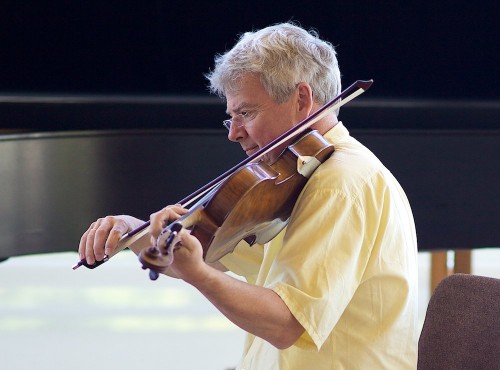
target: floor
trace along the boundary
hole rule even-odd
[[[244,340],[242,332],[221,315],[195,290],[182,282],[162,277],[153,283],[138,266],[134,255],[129,252],[122,252],[111,261],[95,270],[79,269],[74,272],[71,268],[77,258],[76,253],[47,254],[12,258],[0,264],[0,363],[3,370],[31,369],[42,370],[72,369],[70,370],[107,369],[132,370],[154,368],[178,370],[224,370],[235,366]],[[473,273],[500,278],[500,249],[486,249],[473,252]],[[430,254],[420,252],[419,309],[422,324],[429,297]]]

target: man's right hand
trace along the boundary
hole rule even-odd
[[[99,219],[92,223],[86,232],[82,235],[79,246],[79,257],[86,260],[87,264],[91,265],[104,259],[105,255],[110,256],[114,255],[116,248],[121,237],[126,233],[138,227],[145,222],[134,217],[125,215],[119,216],[108,216]]]

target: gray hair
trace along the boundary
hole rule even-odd
[[[204,76],[209,80],[209,90],[222,98],[239,88],[239,81],[242,76],[248,73],[255,73],[259,75],[261,83],[268,94],[278,103],[283,103],[289,98],[298,83],[305,82],[311,86],[314,101],[320,105],[324,105],[338,95],[341,89],[340,73],[334,47],[329,42],[321,40],[315,30],[308,31],[291,23],[282,23],[265,28],[255,32],[248,32],[243,34],[235,46],[228,52],[216,55],[214,70]]]

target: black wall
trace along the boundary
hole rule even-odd
[[[212,67],[214,54],[231,48],[240,32],[288,20],[298,21],[306,28],[312,27],[337,47],[345,87],[357,79],[375,79],[371,90],[342,109],[340,119],[380,157],[400,180],[413,204],[421,249],[462,248],[498,246],[498,136],[500,132],[500,90],[498,86],[499,45],[498,4],[493,1],[326,1],[222,1],[200,2],[156,0],[44,1],[3,0],[0,4],[0,132],[25,131],[37,133],[0,135],[0,215],[5,231],[0,241],[0,258],[20,254],[74,249],[83,228],[93,219],[107,213],[135,213],[145,216],[163,202],[189,192],[186,184],[168,190],[160,180],[151,181],[151,177],[165,174],[146,158],[141,177],[120,166],[124,153],[137,152],[137,158],[153,149],[181,168],[192,168],[187,156],[211,152],[210,143],[218,150],[240,152],[226,142],[220,123],[225,117],[223,103],[208,95],[203,74]],[[66,218],[65,235],[52,232],[61,216]],[[209,157],[206,163],[197,163],[204,171],[215,170]],[[67,199],[82,203],[77,213],[63,208],[76,206]],[[155,191],[140,192],[152,184],[160,188]],[[193,139],[193,130],[208,129]],[[187,148],[185,154],[172,150],[178,147]],[[27,229],[25,216],[34,220]],[[113,183],[118,177],[121,190]],[[49,239],[56,234],[64,239]],[[116,174],[106,179],[112,169]]]
[[[0,93],[135,94],[206,95],[205,81],[202,75],[212,66],[214,54],[230,48],[240,32],[294,19],[307,28],[315,27],[321,36],[337,46],[345,86],[356,80],[373,78],[377,83],[370,93],[373,98],[499,99],[500,91],[497,85],[499,38],[497,19],[498,3],[494,1],[447,0],[426,2],[418,1],[291,1],[220,1],[191,2],[184,0],[167,0],[145,1],[132,0],[66,1],[61,0],[43,1],[3,0],[0,5]]]

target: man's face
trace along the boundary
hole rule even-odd
[[[296,97],[296,92],[294,92],[288,101],[280,104],[276,103],[267,93],[263,87],[257,75],[253,74],[248,74],[240,79],[240,87],[237,91],[227,95],[227,113],[234,119],[228,135],[229,140],[239,143],[248,156],[253,154],[299,122],[302,118],[298,112],[298,103]],[[263,160],[269,163],[273,163],[284,149],[283,145],[263,157]]]

